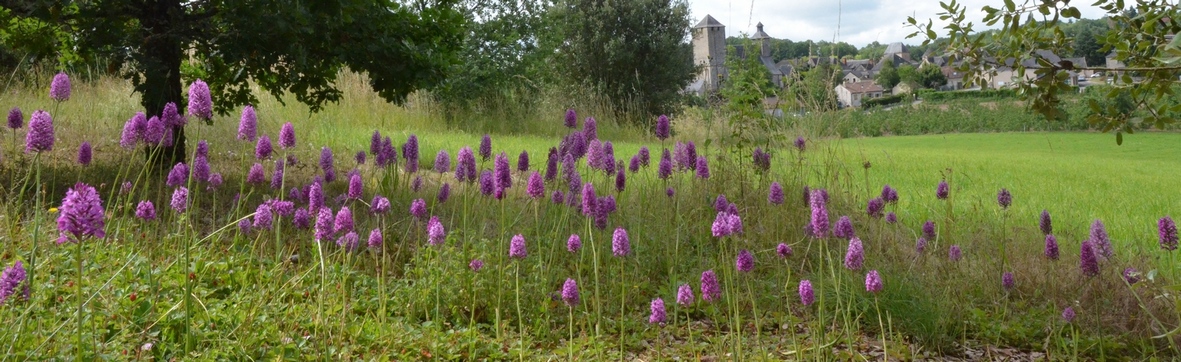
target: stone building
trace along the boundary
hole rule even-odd
[[[725,26],[709,15],[706,15],[698,24],[691,29],[694,64],[702,67],[696,79],[689,87],[690,91],[699,94],[712,93],[718,90],[721,82],[728,74],[725,64],[726,57]]]

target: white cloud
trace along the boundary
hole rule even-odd
[[[875,41],[885,44],[893,42],[920,43],[921,39],[904,39],[914,30],[904,25],[908,16],[912,16],[924,23],[929,19],[935,19],[935,27],[941,29],[942,24],[937,18],[942,9],[936,0],[850,0],[841,2],[829,0],[755,0],[749,1],[689,0],[694,24],[708,14],[725,25],[729,37],[755,33],[755,24],[762,22],[766,33],[772,37],[799,40],[833,40],[844,41],[859,47]],[[963,0],[959,2],[967,7],[967,16],[982,31],[983,6],[1002,7],[1003,0]],[[1088,4],[1075,4],[1080,10],[1084,18],[1098,18],[1104,15],[1104,11]],[[837,35],[839,20],[839,38]]]

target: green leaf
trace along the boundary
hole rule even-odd
[[[1122,132],[1117,132],[1116,135],[1116,141],[1117,145],[1122,145],[1123,139]]]

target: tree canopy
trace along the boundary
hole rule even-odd
[[[133,83],[147,114],[158,114],[169,101],[183,108],[182,80],[203,79],[211,87],[217,113],[227,114],[241,105],[259,102],[250,85],[254,84],[276,97],[289,93],[316,112],[326,103],[338,101],[343,94],[332,83],[339,71],[345,68],[366,73],[372,88],[388,101],[401,102],[413,91],[439,84],[454,61],[462,40],[465,18],[455,8],[455,0],[428,0],[412,2],[353,0],[307,0],[294,2],[273,0],[102,0],[79,2],[32,0],[4,0],[0,2],[0,32],[31,42],[7,42],[6,47],[31,52],[52,49],[66,62],[103,57],[115,63],[128,65],[122,75]],[[183,158],[183,127],[173,148],[173,159]]]

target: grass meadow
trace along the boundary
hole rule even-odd
[[[1171,254],[1157,247],[1157,221],[1177,208],[1178,133],[1134,134],[1117,147],[1110,135],[1091,133],[1002,133],[837,139],[801,126],[779,129],[785,139],[806,138],[804,151],[789,144],[771,145],[771,167],[764,172],[752,166],[751,153],[713,141],[726,130],[691,117],[673,119],[674,138],[661,141],[648,131],[619,125],[590,106],[577,108],[580,128],[586,116],[599,118],[598,139],[613,141],[615,159],[625,163],[645,145],[652,152],[649,165],[628,173],[622,191],[613,177],[578,158],[575,177],[564,172],[544,183],[545,197],[533,198],[526,191],[531,172],[546,173],[547,151],[572,131],[561,124],[567,105],[553,104],[519,117],[444,120],[421,96],[404,106],[389,105],[365,90],[359,75],[344,75],[345,100],[314,115],[301,105],[264,98],[257,107],[259,133],[277,140],[280,126],[291,121],[298,143],[267,160],[255,160],[255,143],[237,140],[238,114],[214,117],[212,125],[189,121],[189,145],[208,140],[211,170],[226,177],[220,188],[190,179],[190,201],[184,213],[168,208],[175,189],[164,184],[169,171],[143,167],[144,151],[120,148],[120,131],[138,107],[128,84],[112,79],[75,80],[72,98],[58,104],[48,98],[48,79],[10,88],[0,100],[3,107],[51,111],[57,136],[54,149],[39,156],[22,152],[26,128],[6,131],[0,143],[0,238],[4,268],[20,260],[29,271],[27,299],[18,291],[0,305],[4,360],[44,359],[493,360],[826,360],[1032,357],[1055,359],[1176,358],[1175,337],[1164,335],[1181,324],[1171,289],[1176,275]],[[310,211],[298,189],[321,177],[321,146],[333,150],[337,181],[320,183],[333,222],[346,207],[353,225],[317,240],[314,226],[301,228],[288,215],[261,218],[260,206],[280,199]],[[56,244],[63,196],[78,181],[95,187],[103,202],[106,237]],[[457,182],[454,172],[460,147],[477,149],[484,133],[490,133],[493,155],[503,152],[511,165],[511,184],[501,199],[483,194],[479,183]],[[401,145],[412,133],[419,140],[420,170],[407,173],[401,150],[397,166],[358,165],[353,155],[367,150],[375,129]],[[1105,222],[1114,249],[1091,276],[1080,271],[1080,249],[1094,218]],[[710,171],[708,179],[687,168],[659,177],[660,151],[693,140]],[[578,207],[581,188],[570,188],[570,178],[592,185],[598,198],[611,197],[615,206],[600,227]],[[821,213],[831,224],[848,215],[860,243],[829,234],[813,237],[805,231]],[[280,155],[295,155],[278,188],[247,182],[247,170],[258,162],[269,177]],[[899,202],[885,205],[897,223],[866,214],[867,203],[887,184],[898,190]],[[1046,258],[1037,216],[1046,209],[1061,247],[1058,260]],[[740,217],[743,231],[717,237],[716,224],[733,213]],[[94,145],[94,162],[84,168],[73,160],[83,140]],[[804,188],[827,190],[824,212],[804,200]],[[151,222],[134,217],[139,202],[152,201],[160,218]],[[428,216],[438,217],[444,241],[432,246]],[[927,220],[937,227],[923,251],[915,245]],[[350,198],[348,173],[355,169],[361,181],[360,198]],[[431,171],[440,149],[449,153],[449,172]],[[390,199],[390,213],[370,212],[377,195]],[[528,253],[510,258],[514,236],[523,238]],[[768,202],[773,182],[783,187],[785,203]],[[1012,207],[997,206],[997,191],[1012,191]],[[948,180],[950,198],[936,199],[936,184]],[[881,290],[867,291],[869,274],[881,275]],[[353,231],[360,240],[357,249],[339,246]],[[517,171],[521,151],[530,154],[528,171]],[[477,170],[493,170],[495,161],[477,158]],[[384,238],[378,246],[365,243],[373,230]],[[692,293],[692,302],[678,303],[683,285]],[[410,215],[419,199],[428,218]],[[571,298],[566,280],[574,280],[580,298]],[[453,192],[445,201],[437,196],[445,183]],[[581,249],[568,245],[572,233],[580,236]],[[860,249],[861,262],[848,262],[852,249]],[[627,234],[628,251],[621,251],[620,229]],[[561,204],[550,201],[554,190],[565,193]],[[806,280],[815,298],[800,295]],[[948,257],[954,246],[963,258]],[[1136,281],[1123,277],[1130,266]]]

